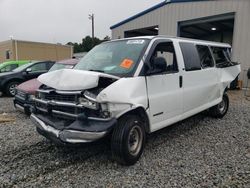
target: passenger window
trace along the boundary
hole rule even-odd
[[[195,45],[192,43],[181,42],[180,45],[182,52],[185,66],[185,70],[188,71],[192,71],[201,70],[201,67],[199,55]]]
[[[212,50],[215,61],[217,66],[219,66],[225,64],[229,64],[231,63],[229,50],[227,48],[213,47],[212,46]]]
[[[31,68],[31,72],[40,72],[47,71],[47,68],[46,63],[38,63],[40,64],[36,64],[31,67],[29,68]]]
[[[167,66],[167,73],[178,72],[178,66],[175,53],[174,47],[172,42],[164,42],[159,44],[158,44],[155,49],[153,54],[150,60],[150,64],[153,65],[153,63],[154,59],[158,57],[162,57],[165,61]]]
[[[203,69],[211,67],[214,67],[214,64],[212,56],[210,51],[208,47],[209,46],[198,45],[196,46],[197,48],[200,59],[200,62]]]

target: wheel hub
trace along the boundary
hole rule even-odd
[[[9,90],[12,95],[15,95],[16,94],[16,90],[17,84],[14,84],[10,86]]]
[[[226,109],[226,103],[224,99],[223,99],[221,103],[219,105],[219,110],[221,113],[225,113],[224,112]]]
[[[142,145],[142,131],[140,127],[138,126],[133,127],[131,130],[130,130],[128,142],[128,147],[130,154],[135,156],[136,155],[140,152]]]

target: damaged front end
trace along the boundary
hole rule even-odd
[[[81,143],[92,142],[104,137],[110,132],[117,121],[114,115],[109,111],[108,104],[104,103],[98,102],[97,97],[100,92],[107,87],[116,81],[117,79],[98,75],[96,87],[92,88],[73,91],[60,90],[56,88],[53,88],[47,85],[42,85],[38,91],[34,100],[34,107],[32,110],[31,119],[36,126],[38,132],[49,139],[59,142],[66,143]]]

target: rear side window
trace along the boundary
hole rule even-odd
[[[198,45],[196,46],[197,48],[200,59],[200,62],[203,69],[211,67],[214,67],[214,64],[212,56],[210,51],[208,47],[209,46]]]
[[[212,47],[211,47],[213,54],[216,64],[216,66],[220,66],[219,67],[224,65],[225,64],[230,64],[231,62],[230,58],[230,54],[228,48]]]
[[[180,45],[182,52],[184,60],[185,68],[186,71],[190,71],[201,70],[200,58],[195,45],[191,43],[181,42]]]

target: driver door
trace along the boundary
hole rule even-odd
[[[167,70],[161,73],[150,75],[146,77],[147,81],[148,92],[149,106],[150,117],[151,127],[151,131],[155,131],[167,126],[177,121],[181,117],[182,111],[183,99],[182,92],[183,94],[182,83],[182,76],[179,70],[174,46],[172,41],[157,41],[153,46],[149,60],[150,66],[152,69],[153,65],[153,59],[157,57],[163,57],[167,65]]]

